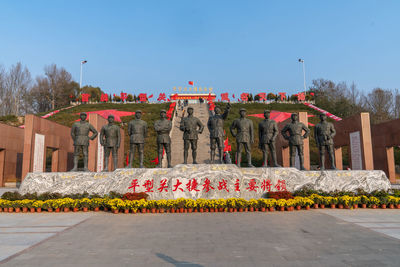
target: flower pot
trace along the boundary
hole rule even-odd
[[[112,209],[112,213],[117,214],[119,213],[119,210],[117,209],[113,210]]]
[[[301,206],[299,205],[297,205],[296,208],[296,210],[301,210]]]
[[[13,207],[9,207],[8,210],[8,212],[12,213],[14,210],[14,208]]]
[[[38,212],[38,213],[42,212],[42,209],[40,208],[36,208],[36,212]]]
[[[156,208],[151,208],[151,213],[156,213]]]
[[[325,205],[324,204],[320,204],[320,208],[323,209],[325,209]]]
[[[271,212],[275,211],[275,208],[274,207],[270,207],[269,210]]]
[[[99,207],[95,207],[94,210],[96,212],[97,212],[101,209]]]
[[[15,210],[16,213],[19,213],[20,211],[20,207],[16,207]]]
[[[343,204],[338,204],[338,208],[341,209],[343,209]]]
[[[229,212],[233,212],[234,209],[233,208],[229,208]]]
[[[396,204],[395,207],[398,209],[400,209],[400,204]]]
[[[344,209],[350,209],[352,207],[348,205],[344,207],[346,208]]]
[[[215,212],[215,209],[214,208],[210,208],[210,212]]]
[[[82,208],[83,212],[88,212],[88,207],[84,207]]]
[[[33,213],[35,212],[35,208],[30,208],[30,212]]]
[[[244,212],[248,212],[249,210],[248,206],[247,208],[246,206],[244,209]]]
[[[367,204],[363,203],[362,205],[361,203],[361,208],[367,208]]]
[[[55,212],[60,212],[60,208],[57,208],[56,207]]]
[[[183,213],[184,212],[184,208],[183,207],[179,209],[180,213]]]
[[[27,207],[22,207],[22,212],[25,213],[29,210],[28,209]]]
[[[79,210],[79,208],[75,207],[73,208],[72,209],[73,212],[78,212]]]
[[[188,213],[192,213],[193,212],[193,208],[189,208],[187,209]]]
[[[141,213],[147,213],[147,212],[146,208],[142,208],[141,211]],[[171,211],[172,213],[172,208]]]
[[[285,207],[279,207],[279,211],[284,211],[285,209]]]
[[[243,212],[244,210],[242,207],[238,209],[239,212]]]
[[[249,210],[250,212],[254,212],[254,207],[250,207]]]
[[[381,208],[384,209],[386,209],[387,205],[385,204],[381,204]]]
[[[376,204],[372,204],[371,207],[372,209],[376,209],[377,207],[377,205]]]
[[[165,209],[164,211],[164,208],[161,208],[159,209],[160,213],[164,213]]]
[[[64,210],[64,212],[69,212],[71,210],[67,207],[65,207]]]
[[[3,212],[3,208],[1,206],[0,208],[0,212]]]
[[[234,212],[237,212],[239,210],[236,208],[234,208]]]
[[[308,206],[305,206],[306,211],[307,210],[310,210],[310,206],[306,205]]]
[[[124,209],[124,213],[127,214],[129,213],[129,209]]]
[[[333,209],[337,208],[336,207],[336,204],[330,204],[330,208]]]
[[[314,209],[318,209],[319,206],[316,202],[313,206]]]
[[[156,209],[156,213],[159,213],[159,209]]]
[[[392,209],[394,209],[394,204],[389,204],[389,208]]]
[[[261,212],[265,212],[266,211],[265,207],[262,207],[261,210]]]
[[[104,206],[103,211],[107,212],[105,211],[108,211],[108,209],[109,208],[105,207]]]

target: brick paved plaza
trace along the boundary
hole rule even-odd
[[[2,266],[398,266],[400,249],[400,210],[342,210],[320,209],[308,211],[280,212],[177,214],[117,214],[88,212],[49,214],[47,213],[17,214],[1,213],[0,218],[0,262]]]

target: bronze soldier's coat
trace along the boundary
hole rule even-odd
[[[185,140],[197,140],[198,138],[198,132],[202,132],[204,126],[201,122],[197,117],[186,117],[181,120],[180,127],[180,131],[184,131],[183,138]]]
[[[246,118],[239,118],[234,120],[231,126],[231,132],[233,129],[237,129],[236,142],[239,143],[249,143],[254,141],[254,135],[253,122],[250,120]]]
[[[146,122],[140,119],[134,119],[136,120],[131,120],[128,125],[128,134],[130,137],[130,143],[133,144],[141,144],[145,142],[145,138],[147,135],[147,129],[148,127]]]
[[[101,128],[100,137],[101,142],[104,147],[119,147],[120,145],[121,138],[120,133],[120,129],[118,125],[112,124],[108,124],[106,125],[105,125]]]
[[[326,122],[321,122],[316,125],[314,130],[317,146],[333,145],[333,137],[335,136],[336,132],[332,123],[328,122],[324,121]]]
[[[278,131],[277,123],[273,120],[269,119],[265,119],[259,123],[259,143],[262,144],[269,143],[275,141],[276,138],[278,134],[279,129]]]
[[[297,121],[298,122],[292,122],[285,125],[281,132],[284,137],[286,136],[287,138],[286,132],[289,131],[289,135],[288,139],[289,141],[289,145],[303,145],[303,139],[302,130],[306,131],[305,135],[305,139],[309,134],[310,130],[302,123]]]
[[[224,125],[224,121],[227,117],[229,113],[229,109],[227,109],[222,115],[220,114],[212,116],[210,116],[208,121],[207,126],[209,130],[210,134],[210,138],[224,137],[224,131],[223,127]]]
[[[90,138],[92,140],[97,137],[98,133],[96,130],[89,122],[85,121],[79,121],[74,123],[71,129],[71,134],[72,138],[74,141],[74,146],[89,146],[89,132],[91,131],[93,134]]]
[[[169,134],[172,128],[172,122],[168,120],[164,119],[166,120],[157,120],[154,124],[155,131],[157,132],[157,143],[171,143],[171,140]]]

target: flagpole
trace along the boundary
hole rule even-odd
[[[302,62],[303,75],[304,91],[305,97],[306,95],[306,90],[307,92],[306,88],[306,84],[305,73],[305,66],[304,59],[300,59],[298,60],[301,64]]]
[[[81,63],[84,61],[81,61],[80,66],[80,89],[82,86],[82,68],[83,64]]]

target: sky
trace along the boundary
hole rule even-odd
[[[83,85],[99,86],[106,93],[173,93],[172,87],[188,87],[188,81],[194,81],[196,87],[212,87],[217,94],[227,92],[234,93],[285,92],[292,94],[303,90],[303,70],[299,58],[304,59],[307,88],[313,79],[325,78],[337,82],[355,83],[360,90],[368,92],[377,87],[392,89],[400,87],[400,1],[339,0],[333,1],[254,1],[217,0],[209,1],[176,0],[144,1],[78,1],[72,0],[44,1],[0,0],[0,65],[7,69],[18,61],[27,66],[33,77],[44,74],[44,66],[54,63],[70,72],[78,83],[80,78],[80,62],[85,59],[89,62],[83,66]]]

